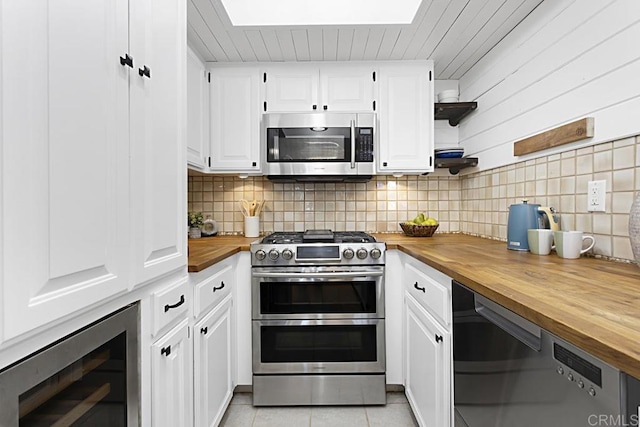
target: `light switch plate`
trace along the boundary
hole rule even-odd
[[[606,180],[601,180],[597,181],[588,181],[587,207],[587,211],[592,212],[605,212],[606,186]]]

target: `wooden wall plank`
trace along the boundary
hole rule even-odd
[[[309,46],[309,56],[311,61],[323,61],[323,33],[322,29],[318,28],[310,28],[307,30],[307,34]]]
[[[259,30],[245,30],[245,34],[253,52],[258,61],[272,61],[261,33]]]
[[[513,149],[514,156],[520,156],[551,148],[573,142],[593,137],[594,131],[594,121],[593,117],[587,117],[555,128],[515,142]]]
[[[276,34],[280,48],[282,52],[283,60],[286,61],[296,61],[296,53],[292,35],[290,30],[276,30]]]
[[[357,28],[355,30],[349,59],[354,61],[363,60],[366,46],[369,35],[369,29],[365,28]]]
[[[390,28],[388,27],[385,32],[376,57],[378,59],[383,58],[387,58],[391,53],[397,41],[399,36],[400,30],[399,28]]]
[[[337,61],[349,61],[351,54],[351,49],[353,45],[354,29],[345,28],[345,29],[338,29],[337,52]]]
[[[230,62],[242,62],[243,60],[230,36],[227,32],[223,23],[209,0],[191,0],[201,15],[209,30],[224,52]]]
[[[435,29],[436,24],[441,20],[442,16],[447,9],[448,2],[442,1],[435,1],[429,9],[423,20],[419,24],[417,29],[412,39],[405,50],[403,59],[411,60],[419,58],[417,57],[423,45],[432,37],[438,37],[432,34]]]
[[[384,28],[380,27],[370,29],[365,50],[363,57],[363,60],[373,60],[377,58],[377,54],[382,40],[384,35]]]
[[[283,54],[275,30],[271,29],[261,29],[260,32],[271,61],[283,61]]]
[[[338,30],[334,28],[330,29],[326,28],[322,30],[323,52],[323,60],[328,61],[336,61],[337,57],[338,34]]]
[[[310,56],[308,39],[308,35],[306,30],[292,30],[291,32],[296,54],[296,60],[301,61],[310,61]]]

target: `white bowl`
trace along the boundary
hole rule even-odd
[[[454,89],[449,89],[451,90],[443,90],[442,92],[438,93],[438,102],[444,103],[449,102],[458,102],[459,98],[459,95],[458,90]]]

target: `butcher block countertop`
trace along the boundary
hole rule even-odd
[[[412,238],[399,234],[375,234],[377,240],[386,242],[388,249],[397,249],[441,271],[452,278],[590,353],[635,377],[640,379],[640,269],[637,265],[614,262],[585,257],[573,260],[560,258],[554,254],[543,256],[506,249],[506,243],[458,234],[437,234],[429,238]],[[252,239],[223,236],[209,239],[189,240],[189,271],[198,271],[241,250],[248,250]]]

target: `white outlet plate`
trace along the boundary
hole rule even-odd
[[[606,180],[601,180],[597,181],[588,181],[587,200],[587,211],[592,212],[605,212],[606,186]]]

